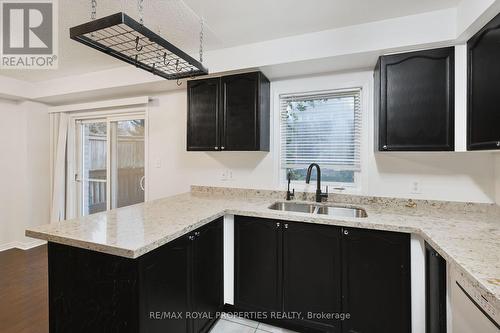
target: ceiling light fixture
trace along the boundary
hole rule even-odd
[[[138,0],[140,23],[134,20],[123,12],[118,13],[95,20],[97,4],[96,0],[91,0],[91,21],[74,27],[70,28],[70,38],[116,58],[169,80],[175,80],[208,74],[208,70],[202,65],[203,57],[203,19],[201,20],[200,43],[200,61],[198,61],[143,25],[143,0]]]

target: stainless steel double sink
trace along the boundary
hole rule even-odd
[[[334,217],[362,218],[368,217],[365,210],[361,208],[342,206],[323,205],[319,204],[312,203],[294,202],[276,202],[270,206],[269,205],[269,209],[282,211],[299,212],[304,213],[326,215]]]

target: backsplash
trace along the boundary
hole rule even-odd
[[[370,205],[389,206],[393,208],[417,209],[432,209],[447,210],[459,212],[461,211],[472,212],[496,212],[500,211],[500,206],[494,204],[429,200],[409,199],[385,197],[367,196],[346,194],[330,193],[327,202],[330,203],[337,203],[353,205]],[[252,197],[266,198],[278,200],[285,200],[286,196],[286,191],[278,190],[269,190],[222,187],[205,186],[191,185],[191,192],[195,194],[202,194],[218,196],[243,197],[253,198]],[[315,193],[309,192],[295,192],[295,200],[304,201],[315,201]]]

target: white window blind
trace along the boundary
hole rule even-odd
[[[361,110],[360,105],[360,89],[335,91],[302,94],[280,95],[281,140],[282,144],[281,155],[281,168],[303,168],[314,162],[323,167],[338,170],[360,171]]]

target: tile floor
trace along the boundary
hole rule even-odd
[[[221,319],[215,324],[210,333],[296,333],[286,329],[276,327],[261,323],[256,322],[248,319],[235,317],[228,317],[224,319]]]

